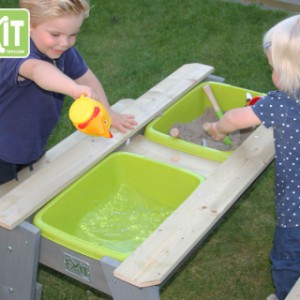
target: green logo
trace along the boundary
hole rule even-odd
[[[29,17],[30,19],[28,10],[24,9],[0,9],[0,58],[16,58],[25,57],[29,55],[29,48],[30,32],[29,28],[30,26]]]

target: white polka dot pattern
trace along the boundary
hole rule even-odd
[[[300,227],[300,139],[300,104],[293,98],[281,91],[270,92],[253,106],[252,109],[266,127],[273,127],[274,131],[276,178],[275,202],[277,218],[277,226],[284,227]]]

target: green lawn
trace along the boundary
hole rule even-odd
[[[196,0],[91,0],[92,8],[89,19],[86,20],[78,37],[77,46],[92,69],[101,80],[111,104],[123,98],[137,98],[165,77],[184,64],[195,62],[215,66],[215,75],[224,77],[226,83],[263,92],[273,89],[270,70],[262,50],[261,43],[263,33],[273,25],[289,15],[282,11],[263,10],[253,5],[247,6],[219,0],[202,1]],[[165,300],[222,299],[230,300],[265,299],[267,295],[273,292],[270,270],[269,255],[274,227],[274,167],[272,163],[246,192],[239,201],[202,245],[163,288],[161,298]],[[83,300],[112,299],[103,294],[45,267],[40,267],[38,281],[43,284],[43,300]],[[72,99],[67,99],[63,119],[51,139],[49,148],[74,131],[67,117],[67,111]],[[0,0],[0,7],[17,7],[17,0]]]

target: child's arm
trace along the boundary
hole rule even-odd
[[[134,116],[129,114],[120,114],[116,112],[115,112],[111,109],[105,93],[103,88],[100,82],[92,71],[89,69],[85,74],[75,81],[79,84],[91,86],[97,93],[97,97],[93,99],[100,101],[103,105],[104,105],[108,112],[112,120],[112,126],[116,128],[122,132],[126,132],[126,129],[133,129],[137,124],[137,123]]]
[[[235,131],[239,129],[243,129],[262,124],[261,121],[252,110],[251,106],[240,108],[231,110],[225,113],[223,117],[217,122],[213,123],[205,123],[202,128],[214,139],[219,141],[224,139],[227,134]]]
[[[83,95],[93,98],[97,97],[97,92],[92,88],[86,85],[80,85],[60,71],[59,69],[50,63],[35,59],[28,59],[20,65],[19,73],[21,76],[29,79],[33,81],[43,89],[71,96],[72,98],[76,99]]]

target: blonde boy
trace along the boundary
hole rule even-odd
[[[89,3],[85,0],[20,0],[20,7],[28,9],[30,13],[30,54],[27,58],[1,59],[0,64],[1,73],[0,90],[0,184],[17,177],[17,172],[23,167],[31,164],[43,155],[49,137],[59,120],[65,94],[75,99],[83,94],[99,101],[105,106],[111,117],[113,126],[123,132],[134,127],[136,123],[133,115],[122,115],[111,110],[104,91],[101,84],[74,46],[76,38],[84,19],[89,16]]]

